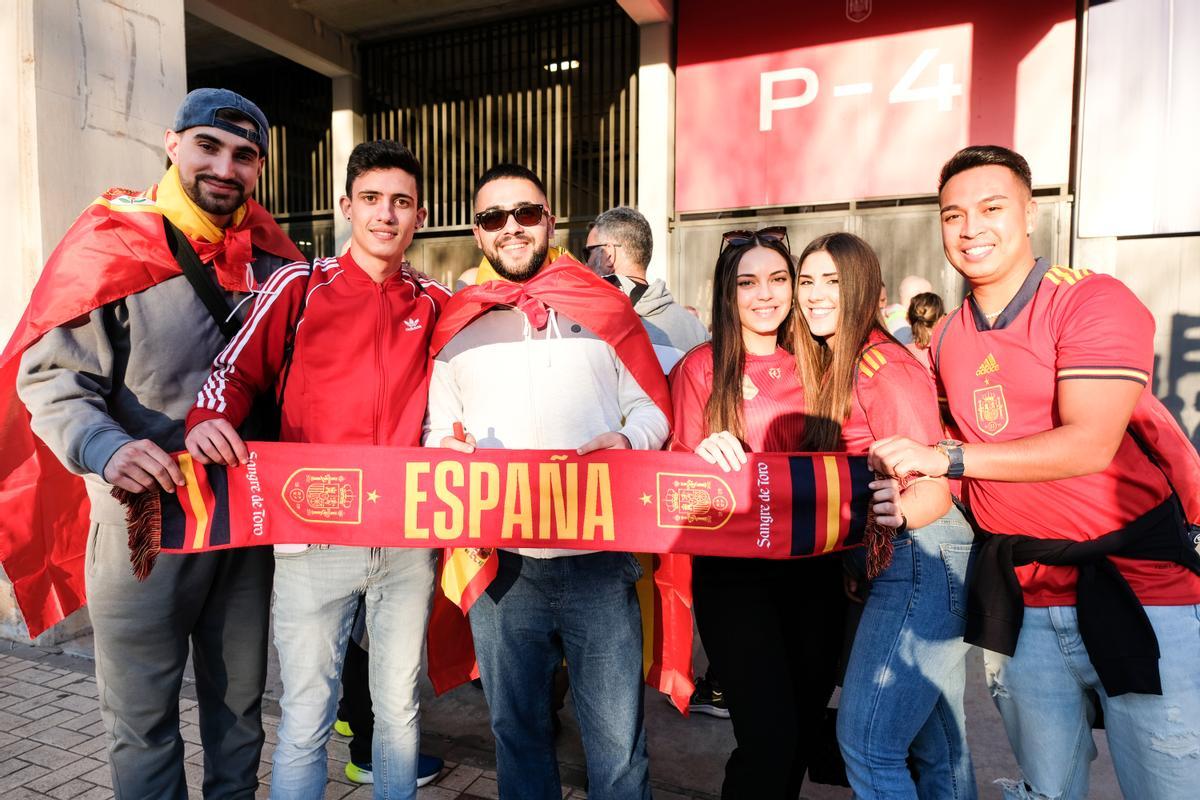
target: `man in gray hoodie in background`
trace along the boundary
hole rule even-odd
[[[633,208],[621,206],[604,212],[597,217],[589,233],[584,251],[586,263],[594,272],[612,282],[628,295],[646,329],[664,372],[668,373],[687,351],[709,339],[709,335],[701,321],[676,302],[661,279],[651,282],[647,281],[647,266],[652,254],[653,242],[651,229],[645,217]]]
[[[595,219],[584,248],[585,262],[597,274],[616,285],[629,297],[649,336],[664,373],[669,374],[677,362],[692,348],[709,340],[710,335],[698,317],[675,300],[662,280],[647,281],[647,267],[653,251],[652,232],[648,222],[640,212],[628,206],[619,206],[604,212]],[[727,719],[729,712],[720,687],[710,670],[696,679],[696,687],[689,704],[689,711]],[[556,681],[555,711],[563,706],[566,682]]]

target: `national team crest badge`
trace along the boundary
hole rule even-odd
[[[725,481],[715,476],[671,473],[658,473],[658,527],[675,527],[708,530],[715,530],[725,525],[731,517],[736,506],[731,489]]]
[[[362,469],[350,469],[306,468],[297,470],[288,478],[282,490],[282,497],[289,510],[299,519],[306,522],[340,524],[362,524]]]
[[[863,21],[870,16],[872,9],[872,0],[846,0],[846,16],[850,21],[858,23]]]
[[[1002,385],[997,384],[982,387],[974,390],[974,402],[977,425],[980,430],[989,435],[995,436],[1004,430],[1009,422],[1009,418]]]

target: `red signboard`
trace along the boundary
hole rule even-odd
[[[794,205],[934,192],[938,168],[951,153],[969,143],[994,143],[1018,148],[1030,159],[1037,184],[1065,183],[1069,153],[1074,41],[1074,2],[936,3],[840,0],[801,4],[771,0],[745,0],[730,20],[728,2],[692,0],[680,4],[676,110],[676,207],[679,212]]]

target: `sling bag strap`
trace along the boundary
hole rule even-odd
[[[167,236],[168,247],[198,297],[207,309],[223,335],[229,341],[240,329],[240,322],[231,316],[231,310],[222,292],[210,277],[195,251],[187,240],[185,235],[164,216],[163,221]]]
[[[935,347],[931,348],[931,361],[935,372],[937,371],[943,342],[951,324],[956,316],[963,311],[963,305],[961,305],[952,312],[944,322]]]
[[[222,292],[212,279],[183,233],[164,216],[163,221],[169,248],[197,296],[204,305],[226,339],[231,340],[241,328],[241,322],[234,316]],[[286,385],[292,363],[297,329],[305,311],[308,293],[304,292],[294,324],[290,325],[286,336],[276,399],[281,410]]]
[[[649,287],[648,283],[636,283],[629,293],[630,301],[632,305],[636,306]]]

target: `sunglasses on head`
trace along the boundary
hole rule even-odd
[[[541,204],[522,204],[510,210],[502,209],[491,209],[475,214],[474,223],[483,230],[489,232],[494,232],[502,229],[505,225],[510,214],[522,227],[530,227],[538,224],[546,213],[546,209]]]
[[[723,242],[723,247],[728,246],[740,247],[751,243],[764,244],[780,242],[790,251],[790,246],[788,241],[787,228],[783,226],[769,226],[755,231],[740,229],[727,231],[722,234]]]

